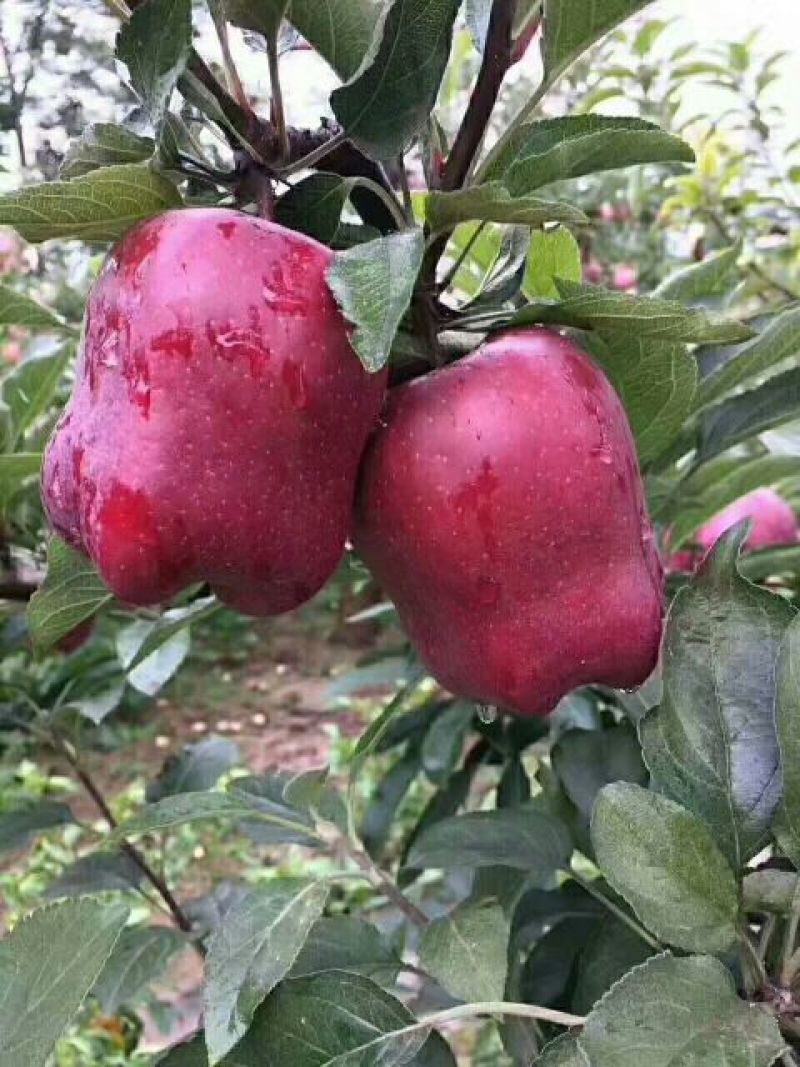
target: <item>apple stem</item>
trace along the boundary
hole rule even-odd
[[[224,17],[213,17],[216,31],[220,46],[226,78],[228,82],[228,86],[239,106],[245,111],[252,115],[253,110],[237,69],[231,52],[227,24]],[[210,10],[215,11],[213,4]]]

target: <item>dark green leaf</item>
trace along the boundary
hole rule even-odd
[[[584,0],[544,0],[544,30],[543,51],[546,84],[550,85],[568,68],[575,59],[616,26],[647,5],[650,0],[605,0],[601,3],[588,3]]]
[[[579,1014],[586,1014],[604,994],[632,968],[642,963],[653,954],[653,950],[634,930],[608,914],[596,926],[581,953],[572,1003],[572,1010]]]
[[[48,800],[41,800],[34,804],[16,808],[0,813],[0,853],[18,850],[26,846],[34,834],[75,822],[69,806],[59,802]]]
[[[563,734],[552,750],[551,757],[553,767],[561,781],[568,796],[584,817],[589,818],[597,794],[605,785],[618,781],[632,782],[641,785],[647,785],[648,774],[642,760],[641,751],[635,732],[625,723],[605,730],[595,731],[573,730]]]
[[[237,764],[241,758],[238,746],[229,739],[211,736],[196,743],[187,745],[177,754],[169,758],[157,778],[147,786],[146,799],[149,804],[169,796],[190,792],[200,792],[213,788],[221,776]]]
[[[722,952],[730,948],[737,938],[738,890],[735,876],[705,826],[688,811],[666,798],[629,783],[618,783],[605,787],[598,796],[592,819],[592,839],[599,866],[610,884],[626,899],[642,922],[662,940],[690,951]]]
[[[640,119],[589,114],[561,117],[524,125],[518,128],[490,167],[489,178],[502,178],[512,196],[524,196],[550,183],[589,174],[638,164],[666,162],[693,162],[694,154],[688,144],[651,123]]]
[[[761,869],[746,874],[742,882],[743,910],[748,912],[788,914],[800,899],[800,875],[793,871],[773,869]]]
[[[696,361],[684,345],[638,337],[635,329],[629,332],[606,332],[602,338],[592,334],[587,345],[592,354],[608,374],[624,405],[635,437],[640,462],[644,467],[659,458],[682,432],[693,405],[698,375]]]
[[[122,852],[95,852],[82,857],[66,868],[60,876],[48,886],[45,894],[48,899],[55,899],[73,897],[102,892],[122,892],[137,888],[142,881],[143,875],[140,868],[129,856]]]
[[[156,1061],[156,1067],[208,1067],[208,1057],[202,1032],[189,1041],[173,1047]],[[235,1063],[230,1066],[235,1067]]]
[[[320,918],[313,926],[290,972],[290,977],[297,978],[332,970],[338,970],[365,975],[381,983],[392,984],[402,964],[398,956],[386,942],[374,925],[354,916],[338,916],[329,918]]]
[[[327,882],[286,879],[273,881],[253,889],[241,902],[235,903],[214,933],[209,944],[204,1002],[206,1043],[211,1065],[219,1063],[247,1032],[257,1009],[292,967],[313,925],[321,916],[329,891]]]
[[[457,816],[435,823],[420,834],[410,851],[407,861],[408,867],[435,868],[505,866],[540,873],[551,873],[566,865],[572,850],[572,843],[566,827],[557,819],[529,806],[483,812],[475,812]]]
[[[523,999],[527,1002],[552,1006],[564,1000],[575,972],[579,955],[596,926],[596,919],[574,918],[567,921],[560,921],[545,932],[534,946],[524,963],[519,980]]]
[[[86,899],[52,905],[36,911],[18,924],[10,935],[0,942],[0,1045],[0,1067],[45,1067],[57,1040],[75,1015],[112,952],[126,922],[129,909],[119,904],[108,905]]]
[[[759,387],[731,398],[708,411],[702,422],[699,456],[701,460],[706,460],[756,435],[800,417],[800,369],[793,369],[768,380]]]
[[[391,159],[404,150],[426,122],[434,104],[450,53],[454,24],[461,0],[389,0],[379,17],[376,38],[364,63],[348,83],[331,94],[330,102],[336,117],[354,142],[367,153],[381,159]]]
[[[48,571],[45,581],[29,603],[27,617],[32,641],[39,650],[47,650],[110,602],[112,597],[101,581],[93,565],[83,556],[54,536],[48,545]]]
[[[263,817],[260,821],[246,820],[241,827],[253,841],[259,844],[297,843],[312,846],[320,842],[314,833],[314,823],[308,811],[301,810],[286,799],[286,788],[293,779],[289,774],[275,773],[235,780],[231,788],[234,795],[243,794],[243,799],[253,806]]]
[[[105,167],[69,181],[56,181],[24,187],[0,197],[0,224],[12,226],[27,241],[38,242],[54,239],[78,239],[90,242],[114,241],[137,223],[167,210],[182,206],[181,196],[174,184],[145,164],[127,164]]]
[[[358,740],[352,754],[349,773],[351,788],[364,763],[376,750],[381,750],[381,742],[389,738],[393,721],[405,707],[408,701],[416,692],[426,676],[424,669],[420,667],[412,672],[402,689],[387,704],[382,711],[370,724]],[[426,714],[423,721],[426,725],[429,720]]]
[[[171,959],[179,952],[188,947],[189,943],[183,934],[162,926],[139,926],[124,930],[91,991],[106,1015],[117,1015],[122,1008],[137,1006],[152,983],[160,978]]]
[[[664,692],[662,703],[640,723],[640,734],[646,760],[657,787],[704,819],[723,852],[737,870],[760,849],[767,836],[781,792],[778,742],[775,729],[776,665],[781,641],[795,613],[784,599],[740,578],[735,564],[746,529],[740,524],[721,538],[690,586],[680,592],[672,605],[666,627],[663,674]]]
[[[0,325],[5,326],[11,325],[21,326],[38,331],[70,332],[71,328],[60,316],[35,300],[8,286],[0,284]]]
[[[188,61],[192,45],[191,0],[146,0],[135,7],[128,22],[124,23],[118,34],[116,54],[118,59],[127,65],[132,86],[147,110],[154,124],[159,125],[174,89]]]
[[[467,701],[455,701],[441,710],[433,721],[423,740],[421,751],[422,768],[433,784],[442,785],[454,770],[462,754],[466,737],[474,715],[474,705]]]
[[[402,1033],[415,1019],[404,1005],[367,978],[345,972],[333,971],[315,976],[288,981],[279,986],[257,1012],[252,1026],[237,1050],[235,1063],[244,1067],[359,1067],[398,1067],[409,1062],[422,1047],[427,1036],[424,1031]]]
[[[786,629],[780,649],[777,670],[777,689],[776,716],[783,784],[783,791],[779,816],[781,844],[797,867],[800,859],[800,766],[797,761],[800,756],[800,632],[800,620],[796,617]]]
[[[88,126],[77,140],[71,144],[60,167],[60,178],[67,180],[82,176],[92,171],[112,165],[141,163],[151,158],[155,150],[155,143],[152,138],[140,136],[124,127],[110,123],[96,123]]]
[[[428,223],[433,231],[450,230],[460,223],[473,220],[538,227],[547,222],[559,222],[577,224],[589,222],[583,212],[567,203],[540,199],[535,197],[513,196],[502,182],[496,181],[467,187],[458,191],[429,193],[425,200],[425,212]]]
[[[499,1001],[503,999],[508,963],[509,924],[501,907],[497,904],[480,901],[467,902],[458,906],[449,914],[430,923],[424,931],[420,947],[420,966],[453,996],[468,1002]]]
[[[527,803],[531,797],[531,783],[522,761],[519,756],[515,754],[509,758],[498,783],[497,792],[497,808],[504,808],[517,807]]]
[[[711,298],[723,296],[731,291],[738,281],[736,267],[741,248],[738,244],[716,253],[669,276],[655,289],[654,295],[661,298],[689,303],[701,302]]]
[[[347,810],[344,800],[336,786],[329,780],[329,768],[305,771],[290,777],[283,790],[284,801],[291,807],[307,812],[314,822],[320,820],[332,824],[344,833],[347,833]]]
[[[739,386],[758,378],[800,351],[800,308],[792,308],[771,320],[764,332],[702,381],[698,390],[698,407],[705,407],[717,402]]]
[[[383,237],[338,253],[327,275],[329,285],[344,315],[355,327],[351,342],[358,357],[369,372],[376,372],[386,365],[398,327],[409,306],[424,250],[424,238],[421,230],[415,229]]]
[[[259,33],[268,39],[276,39],[290,0],[220,0],[225,18],[234,25]]]
[[[418,752],[411,750],[395,761],[375,786],[362,820],[359,833],[370,855],[376,857],[381,855],[391,832],[399,808],[411,785],[421,771]]]
[[[316,173],[294,185],[275,205],[275,217],[277,222],[289,228],[306,234],[331,247],[340,247],[337,239],[342,225],[342,213],[350,197],[354,184],[353,180],[326,173]]]
[[[301,34],[328,63],[343,80],[347,80],[355,74],[366,54],[375,33],[380,7],[370,0],[290,0],[287,17]]]
[[[732,976],[720,962],[708,957],[674,958],[669,955],[654,958],[630,973],[610,991],[590,1014],[579,1042],[594,1067],[652,1067],[688,1067],[689,1063],[704,1067],[770,1067],[784,1048],[777,1022],[760,1005],[748,1004],[738,998]]]

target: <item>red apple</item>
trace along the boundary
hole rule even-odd
[[[333,572],[344,550],[359,459],[382,402],[386,375],[368,375],[351,347],[348,330],[325,280],[332,253],[314,240],[265,221],[229,210],[193,209],[168,213],[135,227],[112,251],[89,298],[83,345],[73,395],[47,450],[42,495],[55,531],[93,559],[109,588],[121,599],[139,606],[164,601],[194,582],[208,581],[222,600],[245,613],[269,615],[290,610],[313,595]]]
[[[760,488],[736,500],[716,515],[696,533],[694,541],[701,551],[685,549],[675,553],[669,558],[669,569],[674,572],[692,572],[704,555],[729,528],[745,518],[753,519],[752,529],[745,544],[746,549],[755,550],[775,545],[794,543],[798,540],[798,524],[796,515],[787,502],[774,489]]]
[[[626,688],[642,684],[656,664],[662,627],[662,572],[646,510],[633,440],[622,404],[602,372],[577,346],[550,330],[530,329],[505,334],[464,360],[393,390],[362,466],[356,512],[355,545],[395,604],[414,644],[433,675],[455,694],[524,714],[546,714],[573,688],[591,682]]]

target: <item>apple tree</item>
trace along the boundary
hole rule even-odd
[[[104,614],[120,625],[114,678],[105,665],[35,698],[9,687],[0,727],[24,731],[58,751],[106,824],[101,840],[0,943],[0,1067],[46,1067],[61,1034],[87,1003],[128,1006],[184,947],[203,960],[202,1028],[156,1061],[163,1067],[453,1066],[464,1033],[483,1026],[501,1064],[574,1067],[800,1063],[800,774],[795,747],[800,713],[799,544],[791,506],[800,470],[788,429],[800,414],[800,308],[787,281],[763,297],[744,286],[741,243],[706,250],[644,294],[589,283],[580,252],[588,224],[574,180],[642,166],[680,182],[695,160],[688,141],[642,117],[544,109],[592,47],[649,5],[641,0],[230,0],[113,0],[114,56],[133,105],[123,121],[88,124],[74,139],[51,180],[25,183],[0,196],[0,220],[29,245],[81,242],[102,260],[85,308],[35,301],[16,284],[0,285],[0,323],[58,338],[0,382],[0,497],[6,516],[22,505],[48,517],[47,572],[28,605],[27,632],[41,654]],[[230,754],[190,748],[120,820],[81,759],[81,740],[110,713],[124,684],[155,693],[185,657],[189,626],[226,604],[249,616],[290,612],[328,583],[350,543],[388,598],[376,610],[401,621],[408,637],[391,699],[356,743],[345,781],[320,770],[229,777]],[[307,871],[211,894],[201,909],[180,898],[150,846],[180,825],[218,822],[259,849],[301,849]],[[281,61],[304,41],[336,74],[328,116],[315,128],[295,128]],[[0,814],[0,848],[73,819],[69,805],[43,803]],[[270,110],[255,108],[234,57],[240,30],[270,76]],[[475,73],[454,123],[440,106],[449,69],[466,47]],[[397,812],[416,783],[427,798],[409,826]],[[221,64],[207,60],[198,20],[210,19]],[[149,922],[131,911],[136,892],[155,902]],[[16,81],[9,129],[22,138]],[[538,84],[518,73],[539,52]],[[362,785],[371,766],[383,775],[370,796]],[[72,389],[56,425],[53,398]],[[31,520],[27,548],[42,547]]]

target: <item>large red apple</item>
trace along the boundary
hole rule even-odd
[[[662,572],[646,510],[632,437],[622,404],[599,368],[575,345],[550,330],[534,329],[506,334],[460,362],[394,390],[365,456],[360,480],[354,544],[392,599],[424,662],[443,686],[462,696],[524,714],[547,714],[573,687],[592,682],[631,689],[644,681],[656,665],[662,626]]]
[[[327,580],[341,557],[350,519],[357,466],[382,401],[386,376],[367,374],[350,345],[348,330],[324,277],[333,253],[315,241],[262,220],[229,210],[193,209],[164,214],[135,228],[113,249],[89,298],[82,351],[73,395],[49,446],[43,473],[44,504],[55,531],[94,560],[105,582],[121,600],[142,605],[165,600],[194,582],[208,581],[223,601],[246,613],[275,615],[309,599]]]
[[[745,518],[752,519],[752,527],[745,546],[749,551],[776,545],[795,543],[798,539],[798,524],[796,515],[788,503],[775,490],[768,488],[760,488],[736,500],[720,512],[699,530],[694,539],[699,551],[687,549],[674,553],[669,560],[669,568],[673,571],[693,571],[704,555],[729,528]]]

